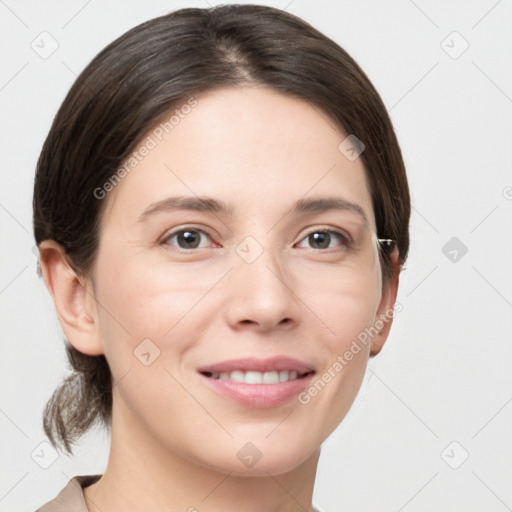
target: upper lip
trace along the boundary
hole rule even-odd
[[[295,371],[299,374],[306,374],[315,370],[312,366],[302,361],[285,356],[275,356],[273,357],[264,359],[252,357],[228,360],[201,367],[197,370],[202,373],[216,373],[238,371],[256,371],[260,372],[281,371]]]

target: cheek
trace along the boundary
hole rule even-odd
[[[306,292],[312,310],[316,312],[327,332],[325,340],[331,351],[339,352],[345,350],[357,336],[374,324],[381,298],[380,289],[380,277],[377,270],[363,274],[355,274],[336,279],[335,273],[330,280],[325,280],[316,292]]]
[[[181,418],[187,403],[186,395],[172,376],[176,375],[180,381],[178,366],[184,354],[199,336],[198,323],[193,321],[194,306],[202,295],[198,285],[185,285],[174,278],[149,265],[143,265],[135,258],[109,265],[105,257],[97,267],[102,269],[97,281],[103,284],[97,291],[99,307],[100,332],[105,348],[105,354],[115,383],[119,382],[114,391],[121,399],[123,406],[119,409],[123,415],[130,415],[130,422],[136,418],[150,424],[170,425],[162,419],[174,410],[173,418]],[[171,430],[179,431],[179,421],[174,420]]]
[[[99,265],[98,282],[102,285],[96,290],[99,304],[100,329],[107,358],[115,377],[121,376],[136,363],[141,363],[136,358],[139,352],[147,353],[147,349],[158,355],[158,362],[174,368],[179,363],[184,352],[198,340],[207,323],[206,316],[212,316],[216,306],[203,296],[225,272],[224,268],[211,269],[206,276],[204,272],[188,272],[184,278],[182,269],[175,268],[171,270],[160,264],[153,264],[134,255],[121,261],[119,256],[109,258],[105,251],[102,260],[98,259]]]
[[[370,339],[367,334],[373,325],[380,301],[379,274],[374,271],[364,275],[354,275],[341,279],[334,278],[327,282],[314,295],[310,292],[307,298],[308,304],[321,320],[321,325],[325,328],[321,337],[323,354],[322,366],[309,388],[299,401],[318,421],[314,420],[316,428],[328,435],[346,415],[358,392],[366,370],[370,349]]]

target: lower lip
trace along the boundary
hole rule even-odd
[[[214,391],[246,406],[260,409],[276,407],[284,404],[297,397],[310,383],[315,374],[311,373],[305,377],[275,384],[248,384],[225,380],[215,379],[199,374]]]

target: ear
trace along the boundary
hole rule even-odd
[[[60,323],[67,339],[74,348],[87,355],[95,355],[104,354],[103,348],[99,334],[99,328],[97,310],[92,283],[84,277],[79,278],[69,263],[64,250],[58,243],[52,240],[44,240],[39,246],[41,270],[45,284],[53,300]]]
[[[393,321],[395,303],[398,289],[400,269],[399,254],[398,249],[395,247],[389,255],[392,263],[392,275],[387,285],[383,290],[382,296],[376,316],[375,326],[378,332],[372,339],[370,354],[371,357],[377,355],[381,350],[388,337]]]

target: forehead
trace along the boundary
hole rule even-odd
[[[208,196],[230,205],[233,213],[242,210],[270,218],[292,207],[297,201],[306,199],[310,196],[335,196],[360,205],[366,214],[371,228],[375,225],[364,165],[361,158],[350,160],[338,149],[348,134],[341,131],[321,109],[307,102],[261,87],[237,87],[212,91],[194,98],[195,107],[180,109],[179,104],[143,137],[131,161],[132,167],[107,196],[108,203],[104,220],[116,215],[133,216],[133,221],[151,204],[170,196]]]

